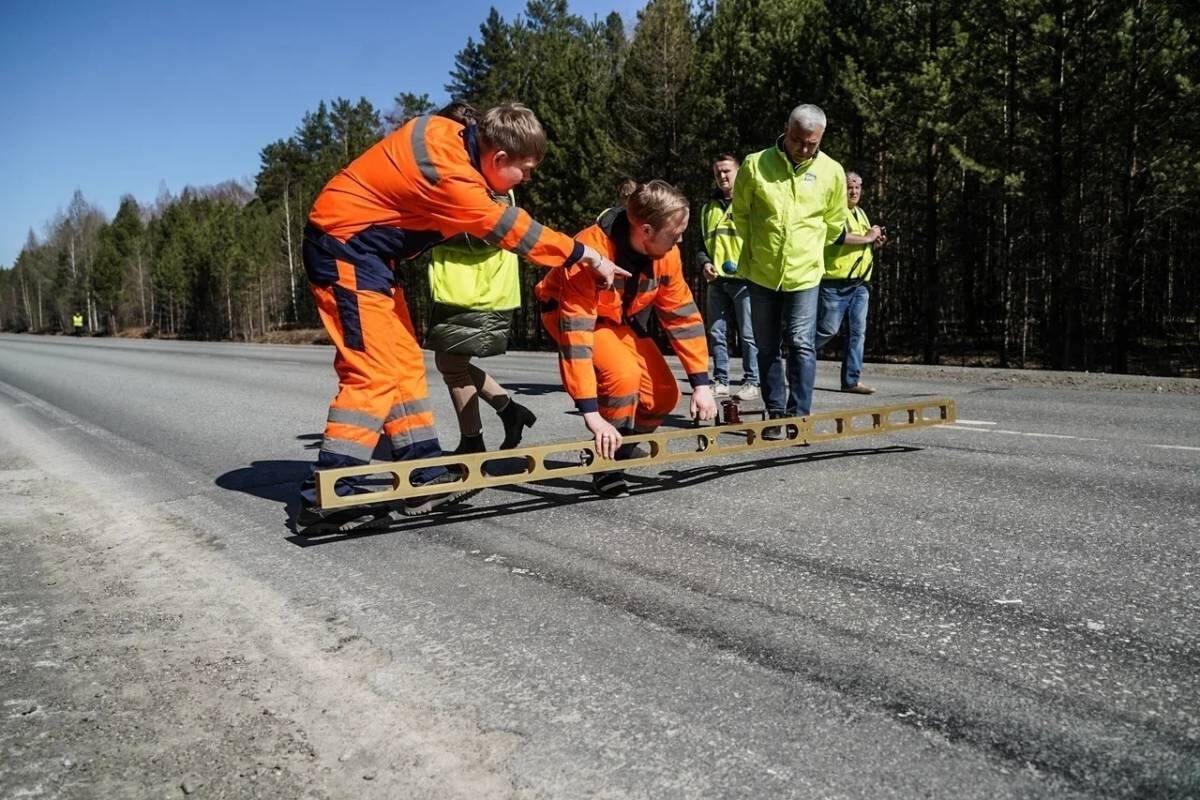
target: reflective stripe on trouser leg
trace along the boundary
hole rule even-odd
[[[619,430],[632,430],[636,411],[637,397],[636,393],[625,395],[612,396],[603,394],[603,387],[598,398],[599,411],[602,417]]]
[[[390,436],[398,429],[433,428],[425,383],[423,358],[416,343],[403,301],[388,294],[357,289],[353,265],[338,260],[338,282],[332,287],[312,287],[319,314],[337,350],[335,366],[339,379],[339,390],[331,405],[318,466],[361,464],[369,462],[380,432],[380,426],[364,427],[377,419]],[[400,457],[418,457],[440,454],[437,438],[421,436],[423,445],[418,453]],[[425,403],[426,411],[414,417],[406,413],[393,421],[393,411],[397,406],[406,411],[412,403]]]
[[[619,430],[632,430],[642,378],[642,368],[638,359],[632,331],[627,326],[606,323],[596,325],[593,343],[593,364],[596,373],[600,415]]]
[[[628,326],[606,324],[596,327],[594,358],[601,401],[600,414],[618,428],[640,432],[652,432],[674,408],[680,398],[677,381],[653,340],[636,336]]]
[[[398,287],[394,297],[395,314],[406,334],[392,343],[399,353],[404,366],[397,376],[397,388],[396,401],[388,413],[384,423],[384,432],[390,440],[394,460],[403,460],[435,457],[442,454],[429,397],[423,356],[416,339],[415,330],[402,288]],[[425,482],[445,472],[444,466],[415,471],[412,475],[417,483]]]
[[[405,400],[407,388],[403,383],[399,388],[401,400],[391,410],[384,424],[384,430],[391,443],[393,456],[397,460],[434,457],[442,454],[429,401],[427,383],[424,370],[424,361],[420,349],[416,344],[416,332],[407,303],[404,288],[397,285],[393,295],[395,313],[408,334],[413,351],[407,356],[420,366],[420,385],[410,384],[416,393],[411,400]],[[412,476],[419,482],[425,482],[441,474],[446,469],[439,467],[415,471]]]
[[[336,260],[337,282],[329,286],[310,285],[319,316],[336,349],[334,366],[339,378],[339,390],[329,407],[320,450],[309,476],[301,487],[302,498],[309,503],[316,503],[314,473],[322,469],[359,465],[369,462],[386,410],[359,407],[355,393],[346,389],[355,371],[354,366],[363,360],[362,313],[355,288],[356,281],[353,265]],[[337,488],[338,495],[355,491],[355,486],[362,483],[360,479],[340,481]]]

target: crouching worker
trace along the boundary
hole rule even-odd
[[[316,198],[305,231],[302,256],[319,314],[337,350],[334,365],[340,382],[331,405],[314,471],[368,464],[382,430],[396,460],[432,458],[442,454],[428,395],[423,359],[393,270],[444,240],[464,232],[544,266],[571,266],[609,285],[620,270],[589,247],[539,223],[518,208],[493,200],[527,179],[545,152],[545,134],[530,109],[511,103],[487,111],[474,127],[440,116],[417,117],[375,144],[329,181]],[[400,503],[378,503],[326,510],[316,505],[314,476],[303,484],[296,529],[310,533],[326,530],[346,531],[391,520],[393,514],[419,515],[460,496],[450,491]],[[444,467],[415,470],[414,480],[425,486],[457,480]],[[338,492],[366,491],[366,487],[343,479]]]
[[[688,200],[668,183],[657,180],[644,184],[628,182],[621,188],[625,206],[612,209],[576,237],[631,273],[610,287],[599,286],[588,270],[578,267],[550,272],[536,287],[546,331],[558,343],[561,378],[594,439],[597,452],[604,458],[627,459],[635,448],[622,442],[622,435],[653,432],[678,403],[680,394],[676,380],[648,329],[650,313],[656,314],[686,372],[693,391],[689,411],[693,418],[713,419],[716,410],[707,370],[708,356],[704,323],[683,274],[677,245],[688,225]],[[595,474],[596,492],[609,498],[628,495],[623,470]]]

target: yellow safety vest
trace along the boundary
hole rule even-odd
[[[738,265],[742,250],[742,240],[733,224],[732,202],[724,203],[717,200],[711,200],[703,205],[701,212],[701,233],[706,252],[716,269],[719,278],[738,277]]]
[[[514,253],[494,247],[478,239],[464,235],[432,248],[428,276],[434,300],[439,303],[473,309],[497,311],[514,309],[520,306],[519,261]],[[511,193],[500,201],[513,205],[515,201]]]
[[[869,280],[873,261],[873,247],[869,245],[830,245],[825,248],[825,279],[852,279]],[[847,222],[847,232],[863,236],[869,232],[871,225],[865,212],[858,206],[850,210]]]
[[[72,318],[72,323],[73,327],[83,327],[84,323],[84,319],[82,315],[78,314],[74,314]]]

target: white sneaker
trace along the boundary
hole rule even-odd
[[[714,397],[728,397],[730,394],[730,390],[727,384],[720,382],[716,382],[712,384],[712,389]]]
[[[732,396],[739,401],[748,401],[760,398],[760,392],[757,386],[750,384],[742,384]]]

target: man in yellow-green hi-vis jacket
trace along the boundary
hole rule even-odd
[[[792,110],[785,131],[771,148],[747,156],[737,175],[733,196],[733,222],[744,241],[737,272],[749,279],[754,335],[758,351],[760,390],[771,417],[800,416],[810,414],[816,362],[815,335],[819,288],[824,270],[825,246],[843,241],[847,214],[845,176],[842,165],[818,149],[826,127],[826,114],[815,105],[803,104]],[[788,344],[786,389],[780,354],[785,336]],[[767,429],[765,438],[782,438],[780,429]]]

